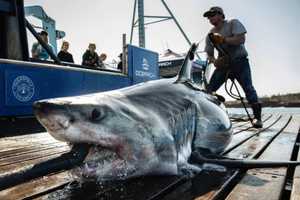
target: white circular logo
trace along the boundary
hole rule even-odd
[[[35,90],[34,85],[32,81],[28,76],[23,75],[15,78],[12,85],[12,89],[14,97],[18,100],[22,102],[26,102],[30,101],[34,94]]]

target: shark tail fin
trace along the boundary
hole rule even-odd
[[[190,81],[192,81],[191,74],[192,67],[192,63],[194,59],[196,50],[197,50],[199,43],[193,43],[190,48],[185,58],[180,70],[178,74],[177,80],[174,82],[176,83]]]

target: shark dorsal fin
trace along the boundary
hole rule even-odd
[[[185,58],[180,70],[178,74],[177,81],[176,79],[175,83],[181,82],[192,81],[191,75],[192,65],[192,61],[193,63],[195,53],[197,48],[198,48],[198,44],[194,43],[193,43],[190,48]]]

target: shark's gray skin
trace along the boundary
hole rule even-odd
[[[88,143],[94,146],[87,157],[85,163],[81,168],[82,175],[86,177],[96,177],[103,180],[133,177],[143,175],[155,174],[174,175],[180,174],[181,170],[186,168],[197,170],[197,166],[189,164],[188,160],[193,149],[205,149],[213,153],[222,152],[229,143],[232,135],[231,123],[227,114],[222,105],[216,98],[202,91],[190,81],[191,63],[197,45],[193,45],[188,53],[178,77],[171,79],[164,79],[152,81],[117,90],[80,96],[52,99],[39,101],[34,104],[34,109],[36,116],[41,123],[54,138],[71,143]]]

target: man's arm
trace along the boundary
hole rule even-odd
[[[208,35],[207,34],[205,41],[205,46],[204,51],[206,52],[208,61],[209,63],[213,63],[215,61],[214,52],[214,47],[211,42]]]
[[[90,64],[90,60],[89,62],[87,52],[85,52],[82,57],[82,65],[89,65]]]
[[[241,34],[239,34],[229,37],[225,37],[224,39],[224,43],[231,45],[237,45],[244,44],[245,42],[245,33]]]
[[[230,21],[231,31],[233,36],[231,37],[226,37],[224,42],[230,45],[237,45],[244,44],[245,42],[245,35],[247,32],[247,31],[243,24],[238,20],[236,19],[234,19]]]

